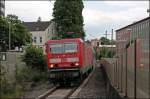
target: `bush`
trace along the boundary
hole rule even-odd
[[[42,70],[46,69],[46,59],[41,48],[37,48],[31,45],[30,46],[26,48],[26,51],[24,55],[23,56],[23,60],[26,64],[26,65],[31,67],[32,68],[39,69],[37,70]]]
[[[44,82],[48,80],[48,76],[46,71],[42,71],[28,67],[24,67],[17,70],[17,72],[16,79],[18,84],[22,86],[24,90],[28,90],[32,88],[31,87],[35,86],[37,83]]]
[[[114,57],[115,53],[114,51],[111,51],[106,48],[103,48],[100,53],[99,58],[99,59],[104,58],[110,58]]]
[[[32,79],[33,83],[34,82],[47,81],[48,79],[48,77],[47,72],[42,72],[38,71],[40,72],[34,72]]]
[[[52,40],[59,40],[63,38],[60,37],[52,37]]]
[[[108,55],[109,58],[113,58],[115,56],[115,52],[114,51],[110,51],[109,50]]]
[[[17,70],[17,72],[16,79],[18,83],[29,82],[34,82],[45,81],[49,78],[48,77],[47,71],[42,71],[28,67],[23,67]]]
[[[19,69],[18,68],[16,78],[17,82],[22,84],[23,82],[27,82],[32,80],[33,73],[31,68],[29,67],[24,67]]]

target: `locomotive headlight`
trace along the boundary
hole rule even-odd
[[[52,64],[51,63],[50,68],[53,68],[54,66],[54,64]]]
[[[79,66],[79,63],[75,63],[75,66]]]

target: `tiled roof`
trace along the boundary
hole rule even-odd
[[[40,21],[38,22],[24,22],[22,23],[26,26],[24,27],[28,27],[26,28],[30,31],[45,31],[45,29],[49,26],[51,22],[49,21]]]

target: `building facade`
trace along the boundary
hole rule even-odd
[[[5,16],[5,0],[0,0],[0,16]]]
[[[24,24],[32,35],[32,44],[35,46],[43,49],[44,52],[45,50],[45,45],[46,41],[51,40],[49,39],[53,39],[52,38],[57,36],[55,25],[55,23],[51,21],[50,22],[48,21],[43,22],[45,21],[39,21],[37,22],[24,22]]]
[[[94,47],[99,46],[101,43],[100,38],[99,40],[97,39],[92,39],[91,41],[91,45]]]

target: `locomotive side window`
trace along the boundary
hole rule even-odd
[[[77,43],[65,43],[64,45],[64,49],[65,53],[72,53],[77,52]]]
[[[54,44],[50,45],[50,52],[55,54],[59,53],[63,53],[63,45],[61,44]]]

